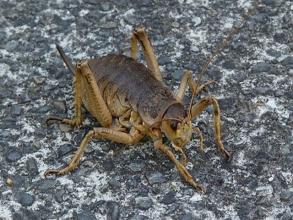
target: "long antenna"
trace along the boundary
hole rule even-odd
[[[56,44],[56,47],[58,51],[64,62],[70,71],[74,74],[75,74],[75,70],[74,66],[71,61],[69,57],[65,55],[67,54],[64,53],[64,51],[60,45]]]
[[[254,6],[247,11],[242,17],[239,25],[235,27],[233,27],[227,36],[223,39],[221,43],[217,45],[217,47],[213,50],[211,54],[203,66],[200,72],[196,81],[196,85],[195,89],[192,94],[191,101],[189,107],[189,113],[191,116],[191,108],[193,103],[193,99],[197,90],[201,83],[201,80],[203,75],[207,70],[210,64],[220,52],[231,40],[241,29],[244,25],[245,23],[252,14],[259,4],[258,0],[253,0],[253,4]]]

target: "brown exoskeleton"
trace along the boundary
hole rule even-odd
[[[215,135],[215,139],[219,149],[227,159],[231,156],[224,147],[221,140],[220,117],[220,110],[217,100],[213,97],[205,97],[195,104],[190,106],[188,110],[184,110],[183,100],[184,94],[188,85],[192,92],[193,97],[202,91],[211,81],[201,85],[192,79],[192,73],[189,71],[185,71],[178,90],[174,95],[164,84],[154,52],[148,37],[144,28],[135,29],[131,38],[131,57],[120,55],[108,55],[101,58],[87,60],[79,62],[74,67],[68,58],[64,53],[60,46],[56,46],[62,58],[75,77],[74,86],[74,90],[75,94],[74,99],[75,115],[73,119],[63,119],[56,117],[52,117],[48,118],[47,122],[56,121],[74,126],[79,126],[82,122],[81,106],[83,105],[95,118],[100,123],[101,127],[94,128],[85,135],[75,155],[66,168],[50,169],[45,172],[45,177],[52,174],[63,175],[69,173],[77,167],[83,154],[88,142],[92,139],[106,139],[120,143],[131,145],[138,143],[144,136],[148,136],[152,138],[155,148],[166,154],[175,165],[180,173],[187,182],[194,187],[203,191],[204,189],[201,185],[194,180],[186,168],[186,157],[184,151],[184,147],[190,140],[193,133],[200,133],[199,128],[192,126],[192,120],[195,118],[210,105],[213,107]],[[141,45],[148,67],[136,61],[137,49],[138,42]],[[171,148],[164,144],[162,139],[164,135],[167,137],[176,151],[179,151],[182,156],[182,160],[177,160]]]

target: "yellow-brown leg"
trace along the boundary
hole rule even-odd
[[[47,125],[54,122],[59,122],[73,126],[77,126],[81,124],[82,123],[81,104],[82,100],[81,99],[81,72],[77,70],[76,72],[75,70],[74,89],[74,108],[75,114],[73,119],[66,119],[68,118],[63,119],[58,117],[52,116],[48,118],[47,117],[46,123]]]
[[[193,180],[193,178],[189,172],[187,171],[186,167],[181,164],[176,158],[174,154],[172,152],[167,146],[163,144],[161,138],[160,140],[156,140],[154,143],[154,146],[169,157],[169,158],[176,166],[179,172],[188,183],[195,188],[201,191],[205,192],[205,190],[200,184]]]
[[[136,60],[137,58],[137,46],[138,42],[137,37],[133,34],[132,33],[131,40],[131,45],[130,54],[132,58]]]
[[[64,175],[74,170],[78,165],[82,157],[86,147],[89,141],[94,138],[97,139],[105,139],[113,141],[119,143],[131,145],[139,142],[144,136],[145,135],[141,133],[135,129],[131,129],[129,133],[113,130],[115,129],[107,128],[94,128],[94,129],[88,132],[83,139],[80,145],[80,146],[72,159],[69,164],[69,165],[64,168],[55,169],[51,169],[47,170],[44,174],[45,177],[49,175],[55,174],[58,175]]]
[[[137,43],[138,41],[141,45],[147,64],[148,67],[152,72],[154,76],[157,80],[162,81],[162,77],[157,60],[152,46],[147,34],[145,30],[145,28],[141,27],[134,29],[133,34],[131,38],[131,57],[135,59],[136,59],[137,51]]]
[[[192,72],[190,71],[184,71],[183,76],[180,83],[178,91],[176,96],[178,101],[182,101],[184,96],[184,94],[187,88],[187,84],[188,85],[195,97],[198,94],[211,83],[215,83],[215,81],[208,81],[205,83],[201,85],[198,85],[196,81],[192,79]]]
[[[130,128],[131,127],[131,123],[130,123],[129,119],[131,115],[131,109],[127,110],[122,116],[120,116],[118,120],[121,125],[127,128]]]
[[[172,147],[176,150],[174,151],[179,151],[181,155],[180,154],[181,158],[180,156],[180,161],[185,167],[186,165],[188,161],[187,162],[187,157],[183,149],[179,147],[175,146],[177,145],[172,145]]]
[[[195,118],[196,117],[210,105],[214,106],[213,107],[214,123],[215,135],[215,139],[219,149],[228,160],[230,158],[230,154],[224,147],[221,140],[221,134],[220,115],[220,109],[217,100],[213,97],[206,97],[202,99],[198,102],[198,103],[192,106],[191,112],[192,118]]]
[[[102,127],[106,127],[109,128],[112,124],[112,116],[105,102],[98,86],[94,75],[89,66],[88,62],[84,62],[80,64],[78,68],[79,68],[82,74],[82,84],[83,98],[83,102],[87,109],[97,120],[101,125]]]

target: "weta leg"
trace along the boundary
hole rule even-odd
[[[154,146],[169,157],[169,158],[176,166],[179,172],[188,183],[195,188],[201,191],[205,192],[205,190],[200,184],[193,180],[193,178],[186,168],[186,167],[181,164],[176,158],[174,154],[172,152],[167,146],[163,144],[161,139],[154,142]]]
[[[131,57],[136,60],[137,50],[137,42],[141,43],[142,48],[147,64],[148,68],[150,69],[153,74],[153,75],[157,80],[162,81],[162,76],[159,67],[153,48],[146,32],[144,28],[143,27],[139,27],[134,30],[131,39]]]
[[[221,140],[221,134],[220,115],[220,109],[217,100],[213,97],[206,97],[202,99],[198,102],[198,103],[192,106],[191,112],[192,118],[195,118],[196,117],[210,105],[214,106],[213,107],[214,122],[215,138],[217,144],[219,149],[228,160],[230,158],[230,154],[224,147]]]
[[[183,76],[180,83],[179,89],[178,89],[176,97],[177,97],[177,100],[182,101],[184,96],[184,94],[187,88],[187,84],[196,97],[197,93],[198,94],[210,84],[213,83],[215,83],[215,81],[208,81],[205,83],[201,85],[197,85],[199,84],[194,80],[192,78],[192,72],[190,71],[184,71]]]
[[[64,168],[55,169],[51,169],[47,170],[44,174],[45,177],[49,175],[55,174],[58,175],[64,175],[74,170],[78,165],[83,155],[87,145],[90,140],[94,138],[95,139],[107,139],[115,142],[132,145],[138,142],[143,138],[144,134],[141,133],[134,129],[131,129],[129,133],[113,130],[115,129],[107,128],[94,128],[94,129],[88,132],[83,139],[80,145],[80,146],[72,159],[69,164],[69,165]]]
[[[47,125],[53,122],[59,122],[73,126],[77,126],[81,124],[82,123],[81,104],[82,100],[81,99],[81,77],[81,72],[79,71],[75,71],[74,88],[74,105],[75,115],[73,119],[66,119],[68,118],[63,119],[58,117],[52,116],[48,118],[47,117],[46,123]]]
[[[88,62],[82,62],[78,67],[82,74],[82,81],[83,95],[84,97],[83,102],[87,109],[97,120],[101,125],[102,127],[106,127],[109,128],[112,124],[112,116],[109,109],[108,108],[102,95],[100,89],[97,84],[95,77],[89,66]]]

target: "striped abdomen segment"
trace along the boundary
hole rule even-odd
[[[125,101],[128,102],[131,107],[138,112],[145,123],[151,125],[160,120],[163,114],[169,106],[177,102],[173,95],[164,84],[156,79],[152,74],[149,69],[144,66],[143,64],[139,63],[133,59],[122,55],[108,55],[101,58],[88,61],[89,66],[94,73],[98,85],[105,100],[111,96],[113,96],[118,93],[118,97],[125,96]],[[110,94],[107,88],[110,86],[114,93]],[[103,93],[106,91],[107,95]]]

